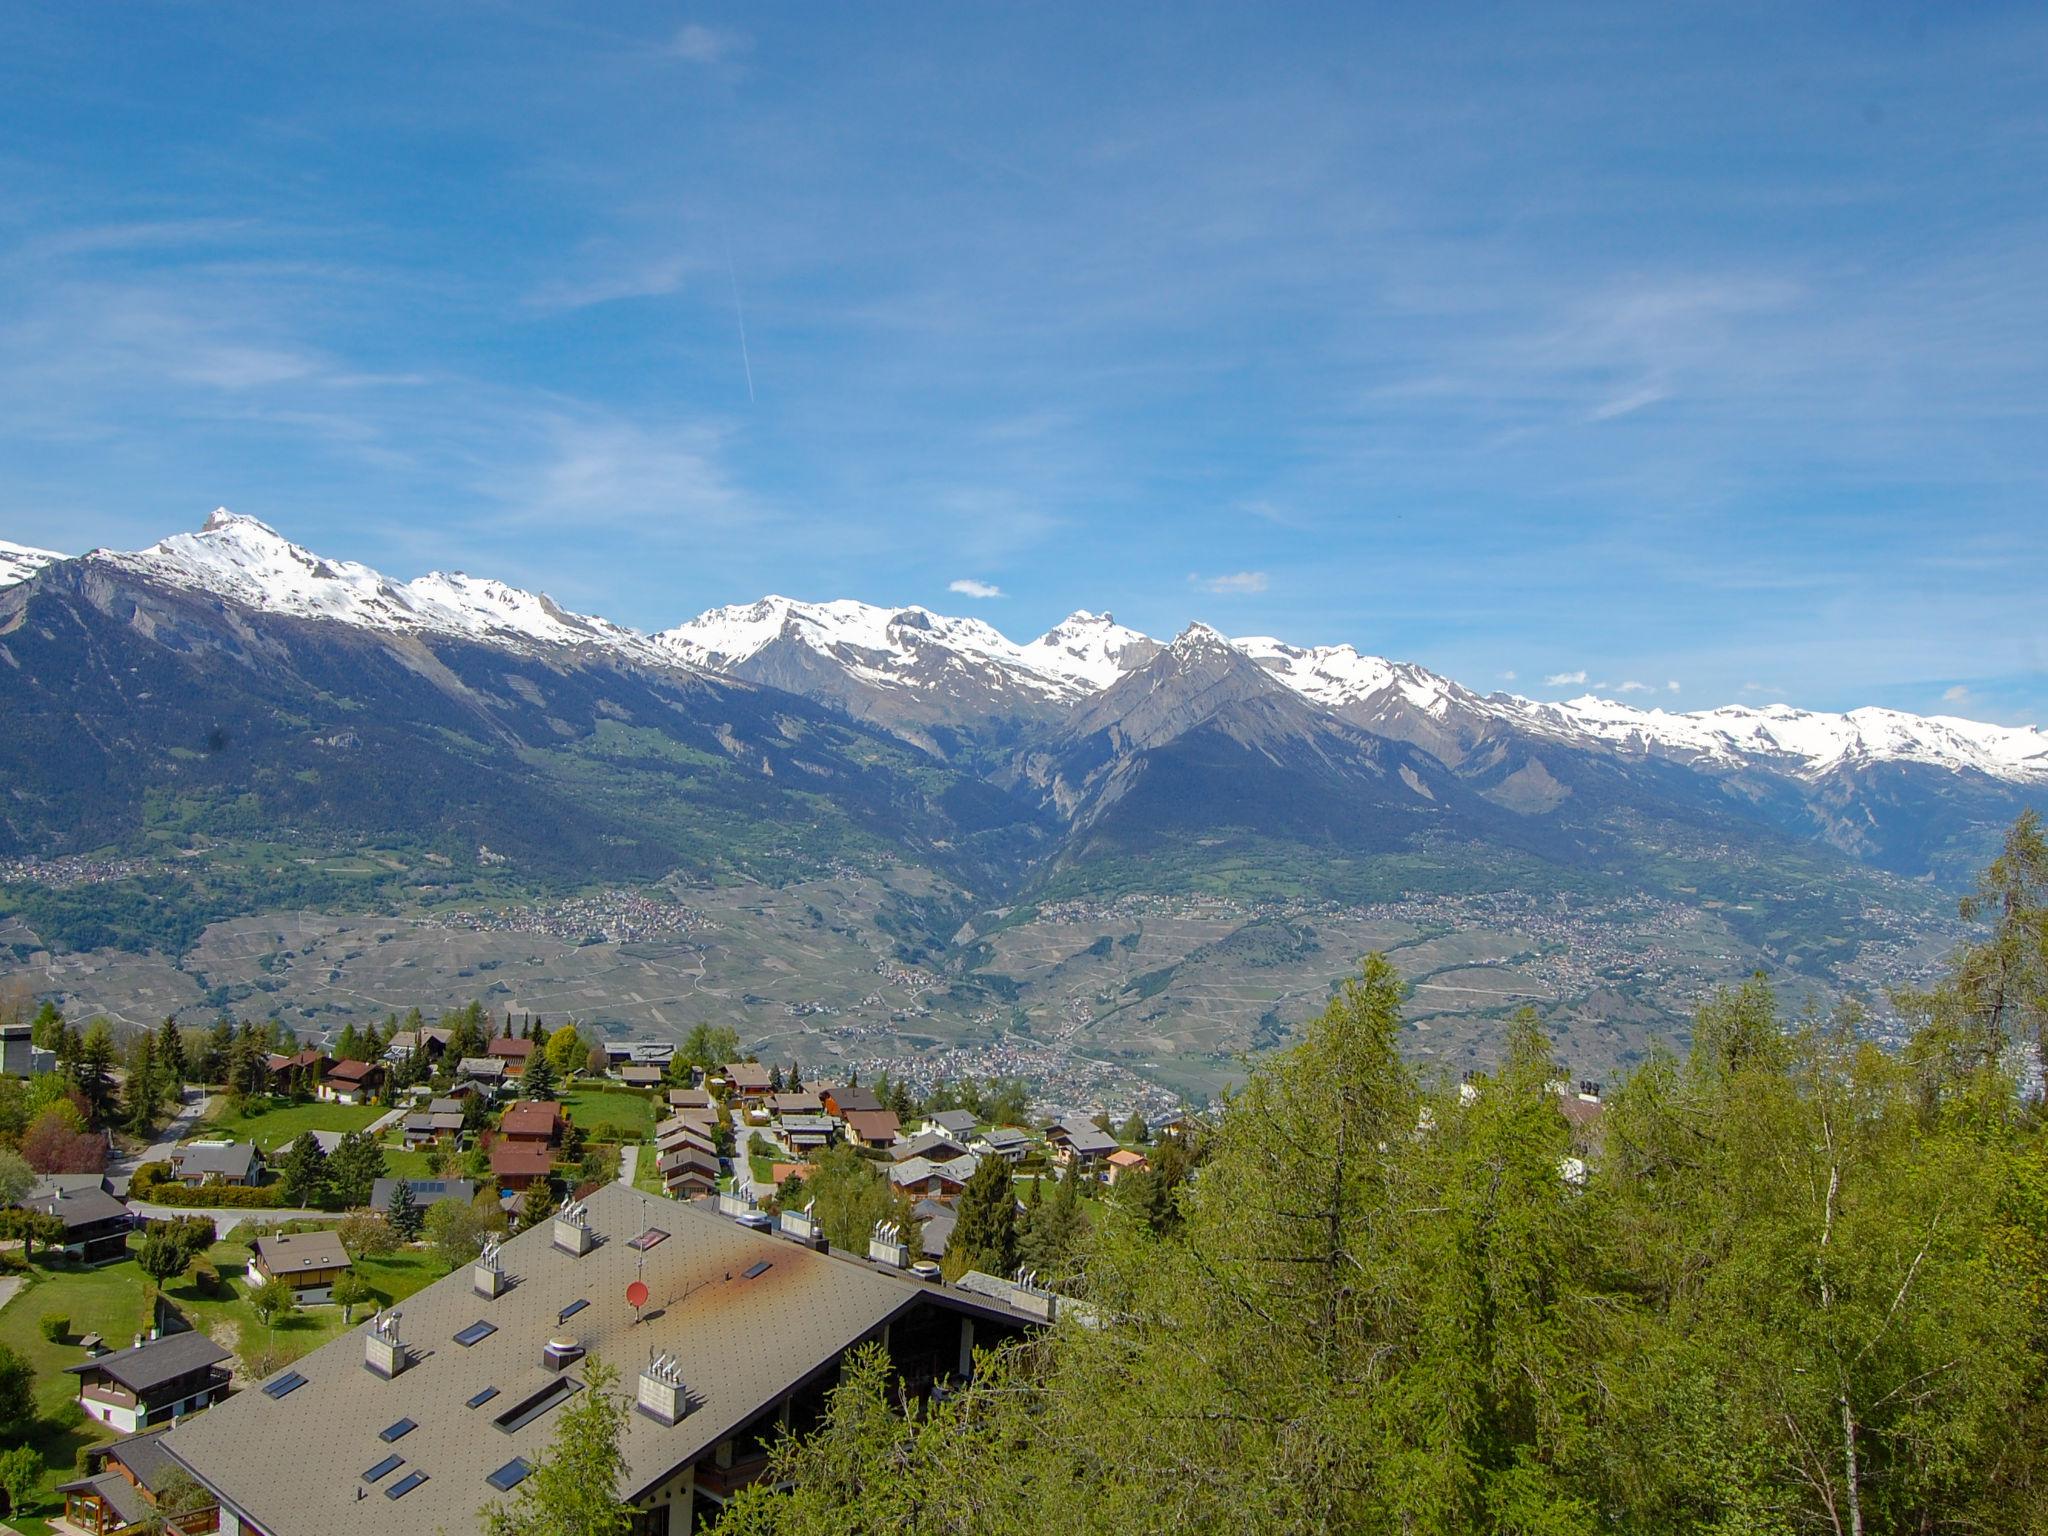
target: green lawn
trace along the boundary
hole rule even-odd
[[[345,1132],[364,1129],[386,1111],[376,1106],[355,1106],[331,1103],[279,1104],[262,1107],[264,1101],[250,1100],[237,1112],[223,1106],[203,1126],[204,1137],[232,1137],[238,1140],[251,1140],[268,1152],[284,1147],[308,1130]]]
[[[590,1139],[601,1141],[638,1141],[650,1138],[656,1122],[654,1101],[631,1092],[595,1090],[573,1091],[563,1097],[562,1102],[575,1124],[583,1129]]]
[[[76,1340],[97,1331],[113,1349],[125,1347],[148,1326],[147,1280],[132,1259],[90,1270],[31,1268],[28,1285],[0,1312],[0,1341],[18,1351],[36,1372],[34,1399],[43,1424],[34,1444],[47,1469],[38,1493],[44,1513],[55,1512],[54,1486],[72,1478],[80,1450],[118,1437],[112,1431],[86,1418],[76,1404],[76,1380],[63,1369],[86,1358]],[[207,1256],[222,1276],[223,1294],[205,1298],[190,1279],[175,1280],[166,1289],[166,1298],[196,1326],[235,1350],[253,1380],[311,1351],[344,1331],[338,1306],[313,1307],[282,1320],[268,1335],[246,1302],[248,1245],[232,1239],[214,1244]],[[355,1265],[382,1306],[404,1299],[447,1272],[432,1250],[405,1250],[390,1256],[359,1258]],[[66,1342],[54,1344],[42,1337],[39,1318],[52,1313],[68,1316],[71,1330]],[[11,1522],[28,1536],[45,1536],[49,1528],[43,1519],[20,1515]],[[355,1322],[369,1315],[369,1307],[357,1308]]]

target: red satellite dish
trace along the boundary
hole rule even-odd
[[[626,1298],[631,1306],[637,1309],[643,1306],[649,1297],[649,1291],[647,1285],[642,1281],[636,1279],[627,1286]]]

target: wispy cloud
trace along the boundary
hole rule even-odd
[[[1617,691],[1622,694],[1648,693],[1656,691],[1653,685],[1633,679],[1621,682],[1617,687]]]
[[[1214,595],[1233,596],[1263,594],[1269,589],[1270,581],[1268,574],[1262,571],[1240,571],[1234,573],[1205,577],[1191,573],[1188,579],[1191,584],[1203,591]]]
[[[747,51],[752,42],[745,34],[692,22],[682,25],[670,40],[666,51],[672,56],[694,64],[713,65],[725,62]]]
[[[1551,687],[1582,685],[1586,683],[1588,675],[1584,669],[1545,675],[1544,684]]]
[[[1511,683],[1517,681],[1518,675],[1515,670],[1511,669],[1503,672],[1501,675],[1502,680]]]
[[[1943,702],[1956,705],[1966,705],[1973,702],[1973,694],[1967,685],[1957,684],[1945,689],[1941,695]]]
[[[1786,690],[1779,686],[1763,684],[1755,681],[1749,681],[1742,684],[1742,694],[1753,696],[1783,697]]]
[[[962,578],[951,581],[948,586],[948,591],[977,599],[993,599],[1005,596],[999,585],[971,578]]]
[[[1679,681],[1675,680],[1669,680],[1666,684],[1666,690],[1671,693],[1677,693],[1681,691],[1681,685]]]

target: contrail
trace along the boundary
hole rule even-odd
[[[733,297],[750,403],[756,403],[744,322],[744,313],[737,284],[736,273],[729,245],[722,237],[727,259],[729,279]]]

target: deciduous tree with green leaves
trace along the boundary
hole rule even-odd
[[[617,1487],[627,1465],[620,1445],[629,1405],[617,1389],[618,1369],[593,1356],[586,1361],[583,1373],[586,1389],[561,1410],[553,1439],[510,1501],[484,1505],[477,1517],[486,1536],[625,1536],[631,1527],[631,1514],[618,1498]]]

